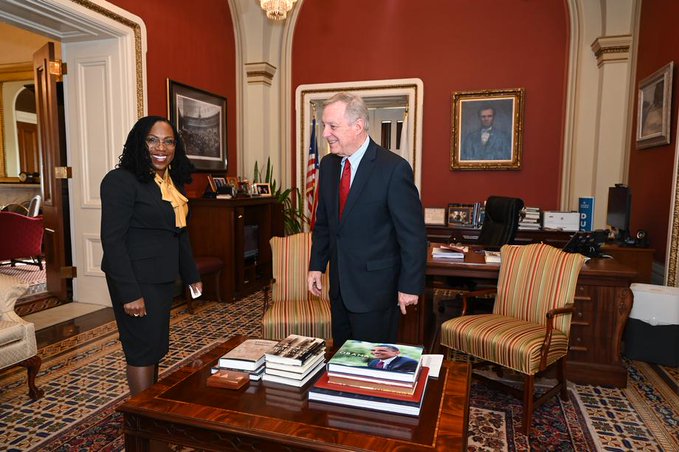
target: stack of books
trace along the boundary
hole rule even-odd
[[[440,245],[440,246],[432,248],[432,257],[435,259],[464,259],[465,254],[468,250],[468,247],[460,247],[452,245]]]
[[[265,367],[265,356],[267,352],[271,351],[279,341],[258,339],[248,339],[243,342],[228,352],[219,359],[218,366],[211,369],[213,375],[221,371],[241,372],[247,374],[250,380],[255,381],[261,379],[264,373]]]
[[[278,342],[266,355],[265,366],[263,380],[298,387],[303,386],[318,374],[325,366],[325,343],[324,339],[302,336],[293,334]]]
[[[384,344],[352,340],[347,340],[328,362],[327,370],[309,390],[309,400],[416,416],[420,413],[428,378],[429,368],[422,366],[422,347],[393,344]]]
[[[524,207],[522,210],[518,228],[520,230],[538,230],[541,228],[540,213],[540,209],[536,207]]]

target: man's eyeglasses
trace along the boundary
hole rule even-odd
[[[174,148],[176,145],[176,140],[172,138],[165,138],[161,140],[157,137],[153,136],[147,136],[145,142],[149,148],[155,148],[159,147],[161,143],[167,148]]]

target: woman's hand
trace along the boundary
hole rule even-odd
[[[146,315],[145,303],[143,297],[123,305],[124,310],[126,314],[131,316],[138,317],[142,317]]]

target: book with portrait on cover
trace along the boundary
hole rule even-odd
[[[421,359],[423,352],[423,346],[418,346],[372,342],[353,340],[347,340],[329,361],[327,367],[330,374],[334,376],[344,374],[358,375],[386,380],[393,380],[412,383],[416,381],[421,365]]]

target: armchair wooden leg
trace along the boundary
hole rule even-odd
[[[38,373],[42,363],[41,359],[38,354],[19,363],[17,365],[27,368],[29,393],[28,393],[29,397],[33,400],[37,400],[41,398],[44,394],[44,390],[37,387],[35,383],[35,379]]]
[[[532,421],[532,416],[534,408],[534,375],[526,375],[524,380],[523,399],[523,404],[524,414],[522,424],[522,433],[528,436],[530,428]]]
[[[557,365],[557,375],[558,383],[560,386],[560,398],[565,401],[568,400],[568,392],[566,374],[566,357],[562,357]]]

